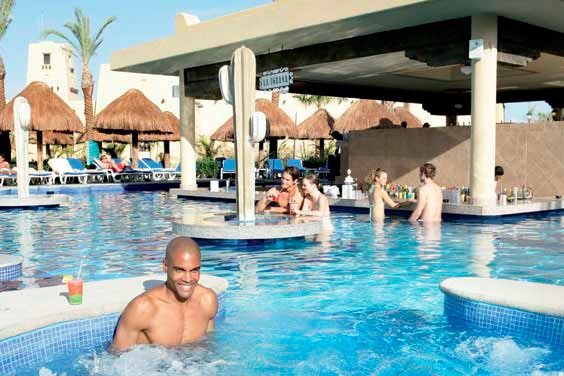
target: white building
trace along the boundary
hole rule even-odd
[[[82,121],[84,121],[83,104],[81,89],[77,76],[72,50],[67,44],[50,41],[40,41],[42,42],[28,44],[28,59],[26,81],[26,86],[34,81],[40,81],[45,83],[69,105],[77,114]]]

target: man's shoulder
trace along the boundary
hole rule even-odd
[[[218,303],[217,296],[214,290],[198,284],[198,296],[201,307],[210,313],[209,314],[214,317],[217,311]]]
[[[158,290],[162,289],[162,286],[158,286],[139,295],[132,300],[128,305],[127,309],[134,312],[139,313],[154,313],[158,308],[158,304],[159,296],[161,292]]]

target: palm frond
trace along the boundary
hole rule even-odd
[[[3,37],[10,24],[12,20],[11,13],[12,8],[15,3],[15,0],[1,0],[0,3],[0,39]]]
[[[102,34],[107,27],[109,25],[117,19],[114,15],[105,19],[100,28],[96,33],[94,39],[90,34],[90,20],[88,16],[83,13],[81,9],[77,8],[74,11],[74,20],[68,22],[63,25],[69,32],[69,34],[64,34],[61,32],[54,30],[47,30],[42,33],[43,36],[55,36],[62,39],[72,46],[74,54],[81,57],[83,64],[87,65],[92,57],[103,41]],[[12,0],[0,0],[1,1],[14,1]]]
[[[74,51],[73,52],[76,56],[76,52],[80,51],[75,42],[64,34],[57,30],[51,29],[46,29],[48,30],[44,30],[41,34],[42,38],[45,38],[51,36],[55,36],[62,39],[70,45]]]
[[[97,43],[105,29],[112,23],[117,20],[117,17],[113,16],[106,18],[103,22],[100,28],[93,39],[94,42]],[[95,52],[95,51],[96,50],[92,51]]]

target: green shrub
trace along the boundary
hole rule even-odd
[[[197,160],[196,165],[197,176],[200,178],[217,178],[219,170],[217,165],[214,159],[210,158],[202,158]]]

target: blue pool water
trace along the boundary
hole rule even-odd
[[[439,229],[414,226],[403,219],[391,219],[382,226],[370,224],[367,215],[338,213],[333,218],[336,231],[323,242],[292,240],[250,244],[203,244],[203,272],[226,278],[230,284],[227,296],[226,315],[214,334],[200,344],[173,349],[145,346],[116,358],[100,350],[50,359],[18,374],[66,375],[174,375],[195,374],[250,375],[269,374],[426,375],[547,374],[564,370],[564,350],[541,343],[450,327],[443,315],[443,298],[437,286],[445,278],[457,276],[490,276],[564,285],[564,215],[552,215],[525,220],[511,219],[498,223],[444,222]],[[172,237],[170,221],[187,211],[223,211],[232,204],[174,200],[163,193],[142,192],[129,194],[103,193],[71,196],[72,204],[66,208],[38,211],[0,212],[3,230],[0,234],[1,251],[25,256],[23,283],[1,283],[1,290],[56,283],[61,275],[75,273],[81,257],[89,257],[83,278],[90,280],[132,276],[159,271],[165,243]]]

